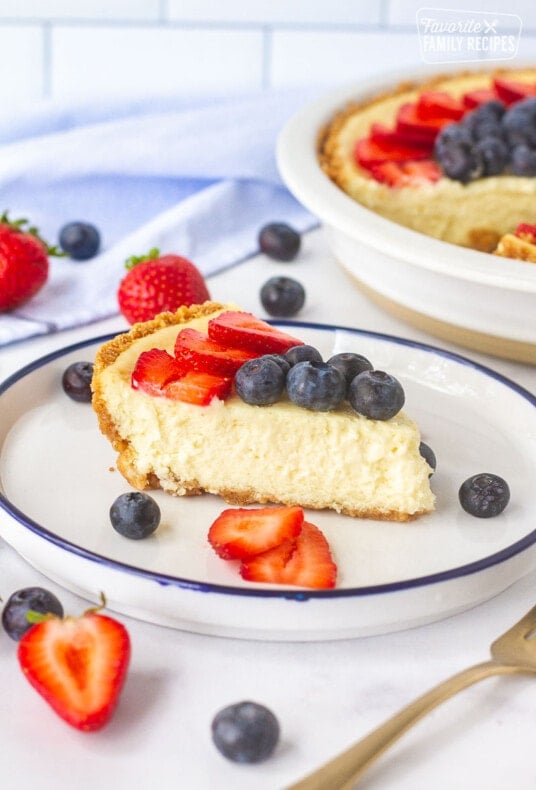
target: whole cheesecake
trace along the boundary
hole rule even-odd
[[[489,252],[495,249],[501,236],[513,232],[519,222],[534,223],[536,216],[536,68],[513,71],[464,73],[436,78],[425,83],[400,85],[393,91],[374,96],[341,109],[327,126],[320,139],[319,160],[324,171],[344,192],[367,208],[399,224],[444,241]],[[511,123],[492,125],[494,108],[501,115],[516,116]],[[526,108],[526,122],[522,118],[521,104]],[[473,123],[479,114],[485,123]],[[464,127],[453,132],[453,126]]]
[[[96,356],[93,380],[93,403],[101,429],[118,453],[117,467],[132,486],[139,489],[159,487],[177,496],[207,493],[216,494],[233,504],[278,503],[316,509],[328,508],[350,516],[399,521],[406,521],[433,510],[435,498],[429,485],[430,468],[420,452],[420,434],[417,425],[402,411],[386,420],[370,419],[359,414],[346,402],[330,411],[312,411],[290,401],[286,395],[273,404],[260,406],[244,402],[232,388],[202,405],[177,399],[176,384],[167,385],[167,397],[138,385],[140,364],[166,352],[165,358],[172,366],[178,335],[188,329],[191,337],[205,336],[210,323],[232,313],[249,316],[235,306],[209,302],[158,316],[152,321],[134,325],[129,331],[102,345]],[[303,342],[290,338],[291,345]]]

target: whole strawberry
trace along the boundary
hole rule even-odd
[[[38,235],[37,229],[31,226],[27,227],[27,219],[9,220],[7,210],[0,216],[0,312],[11,310],[23,304],[36,294],[44,285],[48,277],[49,265],[48,255],[59,255],[56,249],[48,246]]]
[[[129,258],[125,265],[129,271],[120,283],[117,296],[120,311],[130,324],[150,320],[160,313],[166,311],[176,311],[180,306],[203,303],[210,298],[206,284],[201,274],[194,264],[182,257],[174,254],[161,255],[158,249],[154,248],[145,256]]]

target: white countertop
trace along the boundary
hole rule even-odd
[[[130,632],[133,649],[131,669],[114,720],[98,734],[79,734],[55,716],[24,680],[16,659],[16,643],[0,632],[0,777],[5,790],[83,790],[96,787],[129,790],[132,786],[210,790],[281,790],[336,754],[433,685],[464,668],[488,658],[490,643],[536,603],[536,576],[533,572],[492,600],[462,614],[428,626],[383,636],[332,642],[298,643],[255,642],[210,637],[167,629],[118,615]],[[364,777],[359,787],[404,790],[449,790],[453,787],[529,790],[536,786],[533,738],[536,683],[532,677],[515,676],[485,680],[436,710],[402,738]],[[534,392],[536,388],[536,369],[480,355],[440,342],[386,315],[366,300],[332,259],[319,230],[307,235],[298,261],[281,265],[259,256],[208,280],[212,298],[239,302],[245,309],[261,314],[258,289],[272,275],[285,273],[303,282],[308,298],[299,320],[344,325],[408,337],[454,350],[493,368]],[[280,746],[269,760],[256,766],[239,766],[225,760],[211,744],[210,721],[221,707],[250,698],[266,705],[278,716],[282,733]],[[0,349],[0,381],[29,361],[77,341],[126,328],[123,319],[118,318]],[[0,596],[5,600],[15,589],[38,584],[58,593],[67,612],[78,614],[88,604],[42,576],[0,540]]]

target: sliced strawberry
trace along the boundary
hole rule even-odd
[[[536,225],[532,225],[527,223],[520,223],[517,227],[515,231],[515,235],[519,238],[532,244],[536,244]]]
[[[229,396],[232,386],[232,378],[228,377],[217,376],[199,371],[191,371],[187,372],[178,379],[173,380],[163,387],[162,394],[168,398],[201,406],[208,406],[215,397],[223,400]]]
[[[481,105],[499,98],[496,91],[491,88],[489,89],[477,89],[473,91],[470,91],[463,96],[463,105],[469,110],[474,109]]]
[[[177,337],[174,350],[176,359],[188,370],[196,370],[218,375],[232,377],[244,362],[256,357],[256,353],[244,349],[230,348],[210,339],[204,333],[188,328],[182,330]]]
[[[411,159],[426,158],[430,156],[430,149],[420,148],[409,145],[402,145],[386,142],[380,142],[369,137],[357,141],[354,150],[354,154],[356,162],[365,169],[369,169],[378,164],[385,162],[396,162],[405,161]]]
[[[334,587],[336,582],[337,568],[333,560],[328,542],[322,532],[314,525],[305,521],[297,538],[293,541],[286,541],[277,547],[243,561],[240,570],[242,578],[251,581],[271,583],[321,589],[329,589]]]
[[[125,627],[116,620],[95,612],[89,612],[78,618],[48,619],[31,627],[20,640],[18,648],[18,660],[27,679],[55,711],[61,717],[75,728],[85,731],[98,730],[108,722],[117,704],[126,677],[130,656],[130,640]]]
[[[387,162],[376,165],[370,170],[372,176],[378,181],[386,184],[391,187],[402,186],[416,186],[436,182],[442,175],[440,168],[434,160],[422,160],[424,161],[392,162]]]
[[[396,121],[396,127],[398,131],[407,134],[418,134],[426,137],[433,142],[441,129],[446,125],[453,122],[452,118],[446,117],[439,117],[423,118],[419,115],[417,103],[404,103],[398,110]]]
[[[219,556],[225,559],[245,559],[264,552],[278,546],[283,542],[292,541],[298,536],[302,528],[304,517],[302,508],[281,506],[256,509],[239,508],[224,510],[213,523],[208,534],[209,542]]]
[[[498,96],[505,104],[509,105],[526,98],[536,96],[536,85],[499,78],[495,78],[493,82],[495,90]]]
[[[183,369],[174,357],[164,350],[155,348],[141,353],[131,374],[131,384],[134,389],[140,389],[148,394],[157,396],[163,394],[163,388],[171,381],[180,377],[184,373]]]
[[[208,332],[209,338],[224,345],[252,351],[257,354],[274,353],[284,353],[294,346],[303,344],[303,341],[289,335],[277,329],[248,312],[228,311],[210,320],[208,326]]]
[[[430,155],[433,148],[433,144],[428,137],[417,134],[405,133],[398,130],[389,128],[382,124],[378,123],[372,123],[370,131],[370,140],[377,142],[381,145],[383,144],[423,149]]]
[[[460,120],[466,112],[464,104],[444,91],[429,91],[424,91],[419,97],[417,104],[417,112],[420,118],[425,119],[433,119],[437,118],[442,119],[449,118],[453,120]]]

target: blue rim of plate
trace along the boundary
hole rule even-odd
[[[297,601],[305,601],[310,599],[360,597],[397,592],[453,580],[486,570],[516,556],[536,543],[536,528],[521,539],[499,551],[475,561],[444,571],[401,581],[369,586],[326,590],[274,589],[240,587],[202,582],[154,572],[114,560],[83,548],[62,538],[27,516],[8,500],[0,489],[0,507],[19,523],[37,536],[72,554],[115,570],[134,575],[164,586],[172,586],[196,592],[213,593],[260,598],[276,598]],[[477,371],[497,381],[517,394],[536,408],[536,396],[507,377],[490,368],[461,355],[421,342],[382,333],[337,325],[297,321],[273,320],[269,322],[279,326],[324,331],[344,331],[363,337],[372,338],[434,354]],[[116,336],[117,332],[84,340],[52,352],[28,364],[10,376],[0,384],[0,397],[20,380],[57,359],[89,346],[105,343]]]

